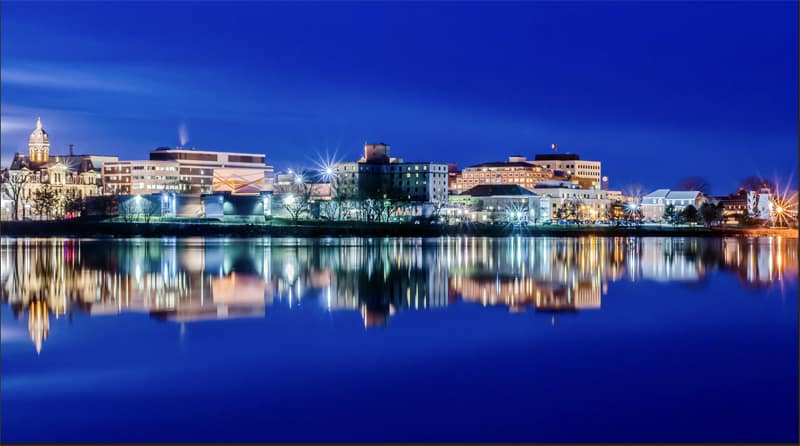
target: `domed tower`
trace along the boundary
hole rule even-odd
[[[48,160],[50,146],[48,133],[42,128],[42,123],[40,118],[37,118],[36,129],[31,134],[29,140],[29,152],[30,160],[37,163],[44,162]]]

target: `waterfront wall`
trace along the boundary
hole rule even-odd
[[[418,237],[459,236],[507,236],[512,235],[535,236],[678,236],[706,237],[739,236],[743,237],[780,236],[788,238],[798,238],[798,229],[770,228],[721,228],[654,226],[628,227],[584,226],[517,226],[478,224],[451,225],[433,224],[337,222],[300,222],[296,225],[274,222],[269,224],[247,223],[236,224],[197,222],[174,222],[140,223],[96,221],[81,219],[63,221],[7,222],[0,223],[0,236],[34,236],[38,237],[57,236],[115,237],[152,236],[213,236],[340,237],[354,237],[363,236],[374,237],[395,236]]]

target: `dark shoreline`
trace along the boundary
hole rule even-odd
[[[541,226],[519,227],[479,224],[452,225],[395,223],[301,222],[297,225],[275,224],[233,224],[182,222],[134,223],[75,220],[61,221],[34,221],[0,222],[0,236],[67,237],[75,236],[86,237],[110,237],[215,236],[251,237],[256,236],[291,237],[428,237],[451,236],[478,236],[499,237],[513,235],[534,236],[670,236],[713,237],[744,237],[777,236],[797,239],[799,230],[783,228],[721,228],[653,226],[627,227],[587,226]]]

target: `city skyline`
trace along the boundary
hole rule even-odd
[[[308,5],[242,5],[236,9],[197,4],[190,10],[177,4],[49,5],[27,16],[26,5],[4,4],[3,29],[2,165],[7,165],[15,152],[22,152],[34,118],[41,115],[52,137],[51,154],[66,153],[72,143],[78,153],[118,154],[121,159],[141,159],[156,146],[182,146],[265,154],[277,171],[298,165],[312,165],[325,152],[345,161],[356,156],[363,141],[391,143],[409,159],[457,163],[459,167],[548,151],[551,143],[559,143],[560,150],[604,161],[604,173],[615,188],[638,183],[650,188],[672,186],[686,176],[707,177],[715,194],[734,190],[742,178],[753,175],[785,181],[796,176],[797,82],[796,4],[659,4],[587,5],[513,4],[481,11],[480,5],[317,5],[329,14],[305,15]],[[199,36],[171,22],[181,20],[218,30],[213,36]],[[113,47],[94,37],[103,33],[115,34]],[[683,24],[681,37],[659,31]],[[416,23],[416,34],[403,24]]]

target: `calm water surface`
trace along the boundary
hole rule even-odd
[[[137,239],[120,241],[75,239],[1,239],[2,357],[2,441],[471,441],[776,441],[798,442],[798,240],[777,239],[587,238],[300,239]]]

